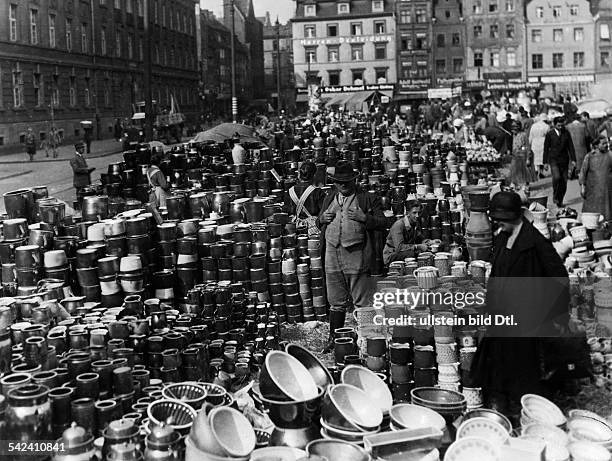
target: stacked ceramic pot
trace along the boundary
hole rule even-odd
[[[469,193],[470,208],[470,212],[466,228],[466,243],[471,260],[482,260],[487,261],[490,259],[492,246],[492,231],[490,222],[487,214],[489,201],[489,190],[474,191]]]
[[[37,245],[23,245],[15,248],[15,266],[17,278],[17,282],[19,286],[28,287],[32,287],[36,286],[41,278],[43,263],[41,255],[41,248]]]
[[[415,387],[414,374],[414,348],[410,342],[401,343],[397,342],[393,342],[389,346],[390,371],[391,383],[391,388],[393,395],[394,402],[407,402],[410,398],[410,391]]]
[[[99,247],[90,247],[77,250],[76,267],[76,273],[81,293],[85,297],[87,301],[98,301],[101,296],[101,291],[100,282],[97,269],[98,259],[103,256],[103,252],[100,251]],[[96,229],[100,231],[100,236],[103,240],[103,227],[96,226],[92,226],[92,229]],[[92,238],[92,232],[88,231],[88,236]]]
[[[367,354],[365,360],[366,367],[370,370],[376,373],[386,373],[388,368],[387,351],[387,342],[385,336],[373,336],[365,338],[366,344],[366,350]]]
[[[310,285],[312,296],[312,301],[315,316],[317,321],[325,321],[327,314],[327,301],[325,283],[320,246],[320,240],[315,238],[310,238],[307,240],[308,258],[310,266]]]

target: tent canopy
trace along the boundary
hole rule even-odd
[[[578,113],[587,112],[591,118],[602,118],[606,116],[606,111],[612,106],[607,100],[601,99],[596,99],[594,100],[590,100],[584,101],[577,105]]]
[[[193,138],[192,142],[203,142],[207,141],[222,142],[228,139],[231,139],[235,137],[239,137],[241,141],[252,142],[256,142],[260,141],[252,127],[241,124],[223,123],[206,131],[200,132]]]
[[[348,93],[342,93],[334,95],[332,97],[326,104],[327,107],[336,106],[340,106],[349,111],[367,111],[368,109],[367,104],[383,96],[387,96],[392,99],[393,93],[389,91],[369,90],[367,91],[360,91]]]

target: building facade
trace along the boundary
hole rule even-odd
[[[276,23],[272,23],[269,12],[264,19],[264,59],[265,81],[265,91],[267,98],[272,106],[277,108],[278,103],[276,95],[278,91],[277,86],[280,86],[280,109],[288,109],[293,110],[295,107],[295,99],[296,95],[293,68],[292,37],[292,27],[290,23],[284,24]],[[276,78],[280,75],[280,79]]]
[[[395,2],[397,29],[397,39],[398,46],[397,61],[400,93],[407,97],[426,97],[427,89],[432,87],[433,66],[432,61],[432,2],[424,0],[417,0],[413,1],[399,1]]]
[[[224,2],[224,14],[223,21],[228,30],[232,31],[232,20],[236,36],[239,42],[246,46],[249,52],[249,73],[252,79],[252,97],[256,99],[265,98],[264,83],[265,76],[264,67],[263,30],[263,24],[256,18],[252,0],[228,0]]]
[[[596,19],[594,31],[595,39],[595,61],[596,81],[606,80],[604,81],[612,80],[612,0],[600,0],[597,5],[597,10],[592,12]]]
[[[150,0],[151,40],[146,43],[144,25],[144,0],[99,0],[95,1],[59,0],[41,0],[30,2],[8,0],[0,3],[0,144],[15,144],[21,142],[28,127],[32,127],[38,138],[43,140],[53,124],[66,139],[77,138],[83,135],[80,120],[92,120],[96,137],[112,136],[115,119],[131,117],[134,105],[144,99],[143,65],[146,48],[150,44],[152,64],[152,93],[160,108],[169,108],[172,96],[178,102],[182,111],[189,119],[197,116],[200,101],[197,96],[198,66],[196,52],[195,0]]]
[[[224,118],[231,116],[231,65],[231,31],[215,17],[213,12],[206,10],[200,10],[199,17],[201,44],[200,56],[201,62],[200,95],[204,102],[204,111],[206,115],[210,115],[213,119],[220,117]],[[239,101],[239,108],[244,108],[253,95],[252,80],[249,76],[250,60],[248,48],[235,37],[236,69],[236,90]]]
[[[466,26],[466,80],[471,81],[521,80],[525,78],[524,64],[524,39],[525,17],[524,6],[522,0],[466,0],[462,7]]]
[[[432,53],[434,84],[438,87],[446,87],[463,81],[465,74],[465,48],[466,44],[465,23],[463,15],[461,0],[434,0],[433,11],[433,42],[431,47]]]
[[[586,0],[572,0],[568,2],[541,0],[532,0],[526,4],[527,26],[527,41],[528,57],[527,61],[528,77],[530,81],[540,81],[545,88],[557,94],[567,93],[585,96],[595,80],[595,21],[590,9],[590,3]]]
[[[378,84],[393,84],[397,79],[396,43],[395,45],[396,32],[394,16],[394,3],[390,0],[297,0],[296,14],[292,22],[293,52],[296,87],[306,87],[308,78],[316,80],[325,86],[332,86]]]

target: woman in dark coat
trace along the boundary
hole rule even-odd
[[[540,355],[541,338],[556,336],[559,328],[567,325],[569,310],[569,282],[567,272],[561,260],[551,243],[530,223],[522,217],[521,200],[519,195],[513,192],[499,192],[492,198],[489,213],[492,220],[498,223],[501,231],[495,242],[492,261],[492,269],[487,287],[486,312],[493,317],[493,326],[487,328],[486,335],[479,345],[471,370],[472,384],[483,388],[486,406],[516,417],[520,412],[520,397],[526,393],[545,393],[545,387],[542,381]],[[505,319],[505,324],[495,325],[495,319]]]

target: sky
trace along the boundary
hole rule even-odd
[[[294,15],[295,9],[295,2],[292,0],[253,0],[253,4],[255,9],[255,13],[257,17],[261,17],[265,16],[266,11],[269,11],[273,22],[275,21],[277,14],[280,22],[284,24]],[[200,0],[201,7],[205,9],[212,10],[219,19],[223,16],[223,0]]]

